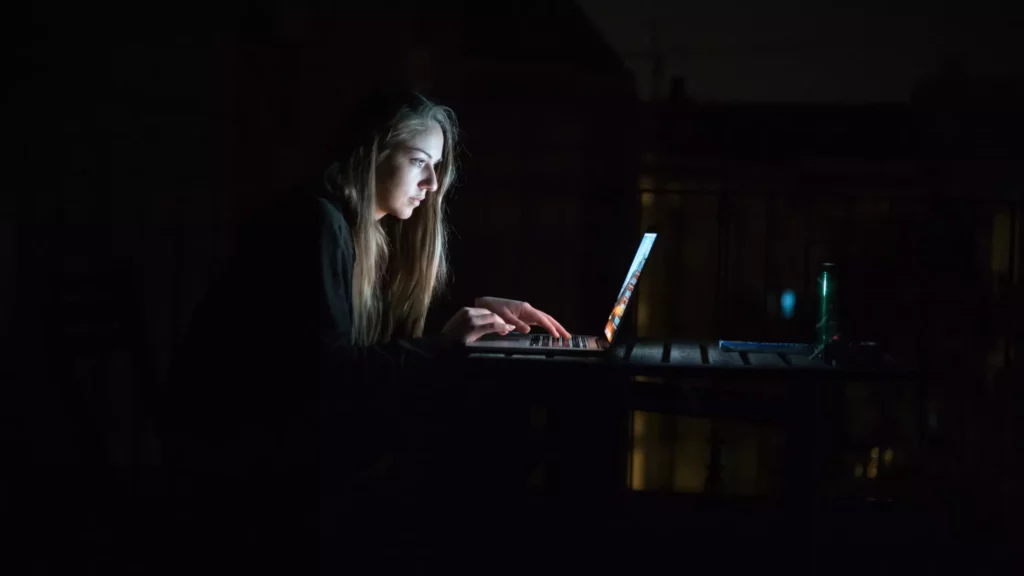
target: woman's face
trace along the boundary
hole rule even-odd
[[[431,122],[428,129],[393,149],[377,167],[376,178],[376,216],[378,220],[388,214],[403,220],[409,218],[416,207],[439,188],[435,170],[441,159],[444,147],[444,135],[439,125],[435,122]]]

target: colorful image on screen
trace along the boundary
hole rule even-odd
[[[613,341],[616,332],[634,291],[645,262],[650,252],[657,235],[653,233],[646,233],[643,238],[628,272],[604,329],[604,333],[609,343]]]

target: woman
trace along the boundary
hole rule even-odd
[[[167,421],[175,424],[176,461],[179,465],[176,512],[202,558],[221,557],[230,569],[247,556],[262,567],[277,562],[293,567],[297,557],[323,559],[347,528],[351,501],[373,486],[373,471],[385,453],[401,441],[396,428],[434,390],[430,370],[442,370],[445,352],[490,333],[526,332],[536,325],[556,336],[570,336],[554,318],[521,301],[486,297],[457,312],[436,337],[422,338],[428,308],[446,281],[444,201],[455,177],[456,125],[453,112],[410,92],[378,93],[358,109],[321,184],[296,190],[266,212],[248,231],[237,259],[197,312],[180,354]],[[380,425],[381,413],[391,414],[387,425]],[[320,555],[309,548],[320,543]]]
[[[330,168],[325,179],[326,197],[320,203],[326,218],[342,232],[351,231],[352,247],[345,232],[338,235],[342,268],[336,272],[346,276],[352,266],[351,283],[347,276],[332,294],[352,294],[352,343],[359,345],[381,344],[397,334],[406,337],[421,337],[428,307],[446,279],[444,201],[455,175],[456,126],[453,112],[414,94],[402,94],[374,98],[359,114],[360,125],[349,133],[358,137],[344,145],[341,161]],[[524,303],[494,298],[479,298],[475,308],[462,308],[441,331],[451,342],[468,343],[490,332],[504,333],[516,328],[528,332],[530,325],[540,325],[556,337],[569,335],[554,319]],[[345,326],[335,326],[335,338],[345,333]],[[337,321],[344,321],[344,309],[334,314]],[[354,262],[348,262],[349,253],[354,255]]]

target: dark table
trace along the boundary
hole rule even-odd
[[[681,544],[688,550],[686,566],[693,567],[692,558],[711,569],[756,569],[775,562],[787,566],[816,546],[828,547],[825,509],[833,503],[889,494],[866,492],[852,481],[851,466],[845,459],[850,443],[850,399],[884,406],[891,395],[918,394],[922,382],[917,373],[885,357],[871,365],[836,367],[799,355],[724,353],[715,342],[644,340],[618,347],[608,358],[543,357],[535,355],[471,354],[448,375],[455,386],[451,442],[439,442],[457,468],[452,482],[471,493],[472,522],[485,541],[515,542],[523,558],[557,556],[576,569],[583,558],[604,569],[663,567],[680,563]],[[707,477],[698,493],[632,488],[635,425],[638,412],[709,419]],[[726,432],[729,422],[751,422],[784,430],[782,477],[777,490],[752,496],[734,494],[725,480],[729,465]],[[826,562],[815,564],[809,573],[825,572],[832,568]],[[877,540],[862,545],[877,548]],[[885,522],[892,531],[899,524]],[[908,443],[920,443],[920,434]],[[880,435],[889,434],[884,423]]]
[[[498,354],[473,354],[466,358],[464,377],[482,394],[494,394],[497,403],[522,408],[529,431],[525,449],[534,458],[526,469],[543,469],[542,477],[528,479],[544,496],[546,504],[570,502],[565,506],[583,517],[597,509],[613,517],[645,515],[649,518],[694,514],[693,501],[734,501],[722,483],[723,465],[718,422],[749,422],[776,426],[785,432],[784,467],[780,492],[744,501],[765,503],[791,520],[799,518],[810,537],[818,525],[813,517],[836,501],[862,501],[875,493],[853,482],[847,455],[850,451],[850,398],[881,407],[892,397],[913,398],[913,434],[900,449],[916,451],[926,433],[922,381],[918,373],[883,354],[871,362],[838,367],[798,354],[724,352],[713,342],[642,340],[616,348],[607,358]],[[638,411],[711,419],[706,483],[700,495],[641,492],[630,489],[633,418]],[[878,435],[892,432],[883,421]],[[893,490],[877,496],[888,500]],[[589,520],[601,525],[598,515]]]
[[[899,364],[885,353],[874,362],[837,367],[801,354],[730,352],[720,350],[716,342],[642,340],[616,347],[608,357],[596,358],[527,354],[470,354],[465,363],[469,375],[516,383],[519,389],[534,398],[574,397],[582,393],[589,402],[613,400],[625,410],[645,410],[692,415],[723,415],[773,419],[772,411],[783,407],[766,401],[781,395],[800,403],[841,391],[841,387],[824,385],[855,383],[881,389],[922,383],[917,370]]]

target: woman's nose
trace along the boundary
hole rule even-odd
[[[431,170],[429,174],[425,179],[421,181],[420,186],[421,189],[428,192],[433,192],[437,190],[438,186],[437,178],[435,173]]]

